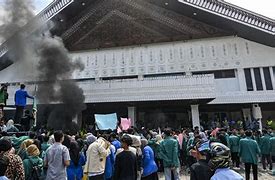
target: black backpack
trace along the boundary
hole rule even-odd
[[[38,164],[32,164],[34,163],[30,160],[28,161],[30,162],[32,169],[31,167],[31,172],[30,177],[26,180],[44,180],[43,173],[43,168],[38,166]]]

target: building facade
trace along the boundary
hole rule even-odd
[[[159,0],[140,0],[80,1],[60,0],[54,2],[38,15],[41,21],[54,21],[57,27],[53,31],[56,35],[61,36],[68,50],[73,61],[81,61],[85,66],[84,70],[74,72],[72,76],[84,91],[87,108],[82,114],[83,121],[89,124],[92,120],[94,113],[106,113],[117,112],[119,116],[124,117],[128,116],[139,126],[157,127],[171,126],[175,127],[192,126],[210,126],[215,121],[220,123],[225,119],[231,121],[241,119],[251,120],[257,119],[264,124],[266,119],[275,118],[275,21],[220,0]],[[34,57],[27,62],[18,62],[5,66],[0,72],[1,82],[10,82],[9,93],[13,94],[19,83],[24,82],[28,84],[28,89],[34,91],[38,73],[37,62]],[[5,56],[5,44],[2,44],[1,56]],[[8,104],[13,104],[13,96],[9,97]]]

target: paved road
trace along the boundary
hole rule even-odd
[[[264,172],[260,166],[258,173],[259,171],[258,179],[261,180],[275,180],[275,176],[270,175],[268,172]],[[190,178],[190,176],[185,172],[187,171],[182,171],[181,180],[189,180]],[[245,178],[245,174],[244,169],[242,166],[240,170],[235,170],[238,172]],[[165,179],[162,173],[160,176],[160,180],[164,180]],[[253,179],[253,175],[251,171],[250,179],[252,180]],[[251,170],[252,172],[252,169]]]

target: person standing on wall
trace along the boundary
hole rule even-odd
[[[6,106],[6,102],[8,98],[7,87],[8,89],[8,84],[1,84],[0,95],[0,121],[4,116],[4,106]]]
[[[29,95],[25,89],[25,85],[23,84],[21,84],[20,87],[20,89],[16,91],[15,96],[15,100],[14,98],[15,102],[16,110],[14,120],[15,124],[17,124],[21,122],[21,119],[23,115],[24,109],[26,105],[27,100],[26,100],[27,98],[34,99],[34,97]]]

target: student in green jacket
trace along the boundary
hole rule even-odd
[[[4,118],[4,106],[6,106],[6,102],[8,98],[7,87],[8,87],[7,84],[1,84],[0,93],[0,120],[1,120],[3,116]]]
[[[171,178],[171,171],[173,171],[174,179],[175,180],[179,180],[180,178],[180,163],[178,155],[178,141],[172,137],[172,133],[171,129],[167,128],[164,132],[165,136],[164,140],[160,143],[160,150],[159,155],[160,157],[163,161],[164,168],[165,180],[170,180]]]
[[[25,178],[28,179],[33,176],[34,176],[33,168],[35,165],[38,169],[37,173],[38,172],[41,172],[41,174],[37,174],[38,177],[42,176],[43,164],[43,160],[39,157],[40,153],[40,152],[36,145],[32,144],[34,145],[30,145],[27,149],[28,158],[23,161],[24,168],[25,174]]]
[[[270,154],[272,158],[272,160],[275,160],[275,137],[271,137],[273,138],[270,138]],[[272,167],[272,164],[271,165]]]
[[[229,146],[231,153],[231,157],[233,165],[236,165],[237,168],[239,168],[240,160],[238,153],[239,153],[239,145],[240,139],[237,135],[237,131],[235,128],[232,132],[232,133],[229,137]]]
[[[250,170],[252,165],[254,180],[258,180],[258,160],[257,156],[261,154],[259,147],[256,141],[252,139],[252,131],[250,130],[248,130],[245,132],[246,138],[240,140],[239,155],[241,159],[241,160],[245,165],[245,170],[246,180],[249,180],[250,174]]]
[[[265,169],[266,171],[266,160],[269,165],[269,169],[272,170],[272,163],[270,153],[270,137],[267,131],[268,130],[263,129],[262,131],[263,135],[260,139],[261,158],[262,163],[264,171]]]

